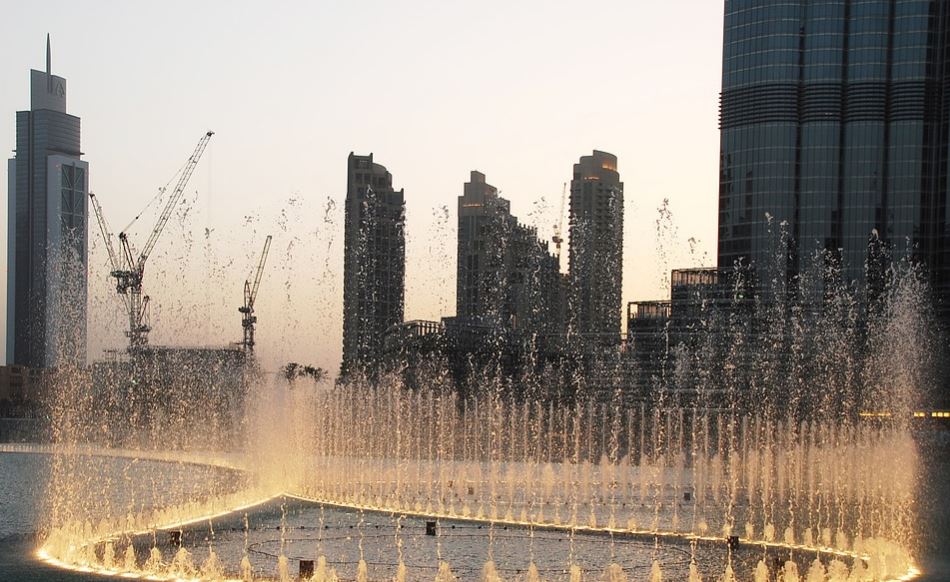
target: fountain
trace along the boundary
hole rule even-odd
[[[605,391],[597,382],[617,371],[609,360],[594,372],[547,373],[523,380],[529,389],[513,390],[511,378],[487,368],[465,386],[453,386],[443,365],[431,361],[425,383],[408,386],[398,368],[377,378],[333,386],[262,375],[251,378],[242,421],[244,445],[224,453],[203,451],[181,435],[162,435],[166,415],[145,415],[146,425],[103,441],[93,429],[105,420],[90,417],[83,375],[61,369],[47,529],[38,556],[57,567],[126,577],[294,580],[301,571],[311,580],[555,581],[610,580],[838,581],[911,579],[918,573],[915,559],[918,452],[909,426],[915,398],[929,370],[924,284],[910,265],[898,262],[873,310],[864,315],[850,289],[828,289],[820,310],[806,307],[822,274],[800,279],[801,292],[775,303],[757,305],[752,314],[711,305],[702,317],[693,343],[681,347],[653,383],[651,395],[635,400],[617,387]],[[198,479],[144,482],[130,471],[108,476],[87,460],[105,454],[177,467],[182,476],[204,467]]]

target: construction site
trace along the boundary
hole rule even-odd
[[[170,445],[183,445],[193,439],[218,438],[224,446],[241,430],[248,386],[260,372],[254,353],[257,317],[254,309],[272,240],[268,234],[252,275],[244,282],[243,304],[238,307],[242,333],[240,341],[220,346],[167,346],[150,344],[149,337],[152,327],[149,310],[150,298],[145,291],[146,265],[182,198],[190,179],[214,133],[208,130],[202,137],[184,165],[169,183],[176,182],[173,188],[163,187],[149,204],[165,202],[145,242],[138,251],[126,229],[115,236],[110,228],[104,210],[94,193],[89,198],[109,260],[109,277],[114,279],[116,292],[123,304],[128,322],[124,333],[128,341],[124,348],[106,350],[103,359],[93,362],[88,382],[94,396],[91,400],[105,412],[130,421],[123,429],[111,426],[107,435],[88,435],[95,440],[128,441],[131,435],[157,431],[168,435],[164,440]],[[130,226],[142,216],[144,212],[135,217]]]

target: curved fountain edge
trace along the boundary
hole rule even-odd
[[[495,519],[457,516],[445,514],[394,510],[380,507],[332,502],[287,491],[260,498],[246,504],[213,513],[199,515],[182,521],[154,525],[153,527],[137,531],[123,531],[113,532],[106,536],[87,541],[85,545],[96,545],[118,537],[140,535],[157,530],[165,531],[180,528],[262,505],[274,499],[283,497],[345,509],[366,511],[384,514],[398,513],[402,515],[484,524],[510,526],[522,528],[532,527],[550,531],[573,531],[588,534],[615,535],[635,539],[668,539],[686,542],[699,541],[706,543],[724,543],[722,538],[682,532],[637,530],[613,528],[594,528],[582,525],[574,527],[547,523],[526,523],[515,520]],[[36,552],[36,557],[48,565],[75,572],[113,576],[118,575],[130,579],[175,580],[180,578],[174,575],[162,576],[144,572],[131,572],[120,569],[110,569],[61,561],[49,555],[41,546]],[[743,544],[779,550],[791,550],[803,552],[811,552],[828,557],[832,556],[868,560],[871,556],[833,548],[752,540],[740,538]],[[900,582],[914,580],[923,573],[913,565],[904,575],[888,579],[887,582]]]
[[[84,542],[82,546],[87,547],[125,536],[141,535],[158,530],[167,531],[231,514],[264,504],[276,498],[285,497],[338,508],[386,514],[397,514],[421,518],[442,519],[463,522],[592,534],[613,535],[637,539],[667,539],[687,542],[724,543],[724,538],[685,532],[638,530],[580,525],[573,526],[561,524],[525,522],[495,518],[464,516],[434,512],[424,512],[339,502],[306,495],[289,490],[277,492],[258,492],[254,500],[225,509],[169,523],[159,524],[137,531],[116,531]],[[70,446],[0,443],[0,453],[55,454],[70,454],[142,459],[151,461],[211,466],[242,471],[250,470],[240,455],[190,451],[167,452],[88,446]],[[177,580],[177,575],[157,576],[151,573],[111,569],[62,561],[50,555],[43,544],[36,550],[35,557],[51,566],[75,572],[139,579],[164,580]],[[792,544],[739,537],[744,545],[773,549],[815,553],[819,555],[869,560],[870,555],[828,547]],[[886,582],[899,582],[913,580],[922,575],[921,569],[912,564],[906,573]]]
[[[216,467],[241,471],[248,471],[243,455],[204,451],[166,451],[135,449],[114,448],[91,445],[78,445],[23,443],[0,443],[0,454],[5,453],[60,455],[58,454],[95,456],[147,460],[152,461]]]
[[[284,491],[282,496],[338,508],[367,511],[375,513],[390,514],[396,513],[419,518],[431,518],[472,523],[541,529],[549,531],[576,532],[591,534],[613,535],[636,539],[654,539],[659,538],[680,540],[685,542],[698,541],[709,543],[726,543],[722,537],[700,535],[692,533],[661,530],[638,530],[580,525],[573,526],[561,524],[525,522],[500,518],[485,518],[428,512],[406,511],[366,505],[341,503]],[[740,542],[746,545],[779,550],[791,550],[803,552],[813,552],[825,556],[832,556],[866,560],[870,559],[870,555],[823,546],[811,546],[772,541],[754,540],[740,537]],[[885,582],[897,582],[913,580],[919,577],[922,573],[916,565],[912,565],[908,571],[900,577],[889,579]]]

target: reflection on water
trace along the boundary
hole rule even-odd
[[[687,578],[692,553],[688,542],[664,541],[658,544],[652,539],[577,533],[573,537],[567,529],[559,531],[449,520],[438,522],[435,536],[426,535],[426,519],[329,507],[284,498],[250,511],[215,520],[212,528],[207,523],[185,530],[182,542],[199,565],[208,556],[212,532],[214,553],[225,564],[239,564],[246,553],[257,576],[274,576],[280,555],[287,556],[291,574],[298,572],[299,560],[317,560],[322,555],[341,579],[356,579],[359,560],[365,561],[369,580],[394,580],[400,560],[405,566],[407,580],[433,580],[442,561],[447,562],[460,580],[478,580],[488,555],[504,580],[524,576],[533,562],[544,579],[562,579],[570,562],[595,577],[599,577],[604,564],[616,563],[635,579],[646,579],[655,558],[662,562],[665,574],[674,580]],[[696,551],[696,560],[710,568],[724,559],[724,547],[720,544],[716,547],[700,546]],[[179,550],[168,533],[162,533],[157,539],[160,552],[169,559]],[[148,555],[153,543],[152,536],[143,536],[135,542],[137,555]]]
[[[70,572],[53,569],[35,560],[36,538],[44,526],[42,519],[46,497],[46,488],[51,470],[51,457],[43,454],[0,453],[0,581],[42,580],[56,582],[90,578]],[[220,489],[235,486],[241,478],[236,473],[219,468],[179,463],[162,463],[125,458],[81,456],[74,460],[91,468],[88,474],[98,475],[99,480],[87,482],[87,496],[93,506],[105,508],[108,504],[139,508],[147,508],[165,503],[169,500],[198,498],[209,495],[209,483]]]
[[[925,526],[921,528],[921,537],[920,562],[925,575],[924,580],[950,580],[950,439],[944,439],[942,443],[929,447],[931,462],[924,465],[920,485],[920,521]]]
[[[0,541],[15,536],[20,537],[34,534],[36,530],[36,513],[45,491],[45,485],[49,476],[49,465],[45,456],[22,454],[0,454],[0,517]]]

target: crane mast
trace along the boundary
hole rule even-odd
[[[256,271],[253,283],[249,280],[245,280],[244,291],[244,305],[237,310],[243,314],[242,320],[243,336],[242,346],[246,352],[253,353],[255,342],[254,336],[255,332],[255,326],[257,319],[254,313],[254,305],[258,292],[262,276],[263,269],[268,255],[272,239],[272,235],[267,235],[264,246]]]
[[[150,329],[148,318],[149,297],[141,292],[146,262],[171,216],[213,133],[209,130],[201,139],[183,168],[178,181],[149,236],[148,240],[137,258],[126,232],[121,232],[118,237],[122,248],[121,257],[113,247],[111,234],[97,199],[90,192],[90,197],[109,255],[111,271],[110,276],[115,278],[117,293],[123,296],[128,314],[129,324],[126,334],[129,339],[129,352],[134,354],[142,351],[148,345],[148,333]]]
[[[561,245],[564,240],[563,237],[563,224],[566,200],[567,196],[567,183],[565,182],[562,187],[562,194],[558,221],[555,225],[555,230],[551,241],[555,243],[557,259],[560,260],[561,252]]]

